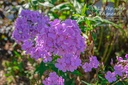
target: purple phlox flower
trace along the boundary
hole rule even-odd
[[[72,56],[72,54],[68,54],[64,55],[62,58],[58,58],[57,60],[57,63],[55,65],[58,69],[64,71],[62,72],[71,71],[72,72],[77,69],[77,67],[81,65],[81,61],[79,57],[75,56]]]
[[[49,25],[54,26],[59,25],[61,21],[59,19],[55,19],[49,23],[51,24]]]
[[[122,76],[124,71],[123,70],[123,66],[120,64],[118,64],[114,66],[114,68],[115,72],[114,70],[115,74],[116,74],[120,76]]]
[[[93,69],[94,68],[98,68],[99,64],[99,61],[98,61],[96,56],[92,56],[89,58],[90,62],[89,62]]]
[[[128,54],[127,55],[126,53],[125,58],[128,59]]]
[[[128,76],[128,65],[127,63],[124,67],[124,71],[126,75],[127,74]]]
[[[26,51],[27,55],[29,52],[30,54],[33,48],[34,50],[33,45],[34,45],[32,41],[24,41],[22,45],[22,49]]]
[[[64,79],[63,78],[58,76],[55,72],[51,72],[49,75],[49,77],[44,79],[43,82],[44,85],[64,85]]]
[[[113,60],[112,58],[110,64],[113,65]]]
[[[116,56],[117,60],[120,62],[124,61],[123,60],[123,58],[121,57]]]
[[[35,48],[32,50],[31,57],[37,60],[37,59],[41,58],[42,54],[42,50],[41,49],[43,48],[38,47],[36,48]]]
[[[54,65],[60,70],[63,70],[64,72],[67,71],[63,68],[66,66],[65,60],[60,58],[59,59],[58,57],[57,62],[59,62]]]
[[[48,54],[43,57],[43,62],[46,62],[44,63],[51,61],[52,61],[52,58],[49,52]]]
[[[91,64],[86,62],[87,63],[83,63],[85,64],[81,67],[83,68],[85,72],[89,72],[93,69],[92,68]]]
[[[105,76],[105,77],[108,81],[108,82],[112,83],[112,82],[116,81],[116,74],[113,72],[108,71]]]

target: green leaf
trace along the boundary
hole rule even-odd
[[[55,55],[53,58],[52,62],[54,62],[60,57],[57,55]]]
[[[38,2],[39,5],[47,7],[53,7],[54,5],[47,1],[47,2],[42,3]]]
[[[92,85],[82,80],[81,82],[87,85]]]
[[[96,33],[92,32],[92,37],[94,41],[95,43],[97,38],[96,36]]]
[[[38,72],[41,77],[43,74],[48,68],[44,62],[42,61],[40,65],[38,65],[40,66],[36,68],[35,72]]]
[[[92,28],[97,28],[95,27],[97,26],[104,25],[110,25],[116,28],[117,29],[118,29],[123,33],[125,33],[123,29],[121,28],[123,27],[110,21],[105,19],[102,19],[102,18],[98,16],[92,17],[88,17],[80,16],[78,20],[78,23],[82,22],[86,22],[87,25],[89,25],[89,30],[92,30]],[[98,25],[98,24],[99,24],[100,25]],[[92,27],[92,26],[93,26],[94,27]]]
[[[68,79],[70,80],[66,79],[64,80],[68,80],[64,82],[66,83],[63,85],[75,85],[74,79]]]
[[[128,85],[122,81],[120,81],[115,84],[116,85]]]
[[[77,75],[78,76],[82,76],[82,74],[77,70],[74,71],[70,73]]]
[[[105,80],[107,80],[102,77],[103,76],[98,75],[99,79],[103,80],[101,81]]]
[[[114,0],[107,0],[110,2],[114,3],[116,1]]]
[[[19,70],[19,67],[17,66],[13,66],[13,70]]]
[[[6,77],[8,77],[12,75],[11,73],[8,73],[4,74]]]
[[[77,17],[81,17],[81,15],[79,14],[73,14],[73,16]]]
[[[57,73],[58,73],[58,69],[56,68],[54,62],[53,64],[52,62],[48,64],[48,66],[49,68]]]
[[[62,11],[64,9],[70,9],[67,5],[71,4],[69,2],[65,2],[63,3],[62,3],[53,7],[54,8],[50,9],[52,11],[57,10]]]
[[[66,19],[66,16],[62,15],[59,17],[59,19],[64,20]]]
[[[18,52],[14,50],[15,51],[13,51],[16,56],[17,57],[21,57],[21,56]]]
[[[87,9],[86,4],[85,4],[82,10],[82,11],[81,15],[84,16],[85,16],[85,13]]]
[[[23,62],[20,62],[19,67],[21,69],[19,69],[21,73],[23,70]]]
[[[119,1],[117,0],[102,0],[103,3],[110,2],[114,3],[115,1]]]
[[[108,83],[108,81],[100,75],[98,75],[98,77],[100,80],[101,84],[103,84],[103,85],[107,83]]]
[[[36,6],[34,5],[38,5],[38,0],[32,0],[31,4],[32,2],[32,5]]]

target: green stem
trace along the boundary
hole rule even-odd
[[[109,48],[108,53],[104,61],[105,63],[107,61],[112,50],[114,41],[113,40]]]
[[[118,80],[114,83],[111,85],[114,85],[120,81],[120,79]]]
[[[98,52],[100,49],[100,47],[102,42],[103,32],[103,28],[101,28],[100,37],[100,39],[98,47]]]
[[[107,45],[103,55],[103,62],[106,60],[105,57],[108,51],[109,44],[107,42]]]
[[[106,62],[108,59],[112,50],[114,43],[115,40],[118,33],[119,32],[116,32],[113,38],[109,48],[108,53],[106,57],[104,62]]]

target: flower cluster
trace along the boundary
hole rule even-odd
[[[22,49],[26,51],[27,54],[28,52],[31,56],[32,57],[36,59],[41,58],[45,59],[44,60],[44,61],[48,61],[52,60],[51,55],[45,48],[44,50],[44,44],[43,46],[41,41],[41,44],[38,40],[38,37],[43,33],[44,35],[45,31],[43,30],[48,29],[49,29],[49,18],[46,16],[45,16],[37,11],[23,10],[22,10],[20,14],[19,13],[19,17],[16,20],[15,25],[15,29],[13,33],[13,37],[18,43],[22,43]]]
[[[99,61],[98,61],[96,56],[91,56],[89,59],[89,64],[88,62],[84,63],[85,64],[81,67],[83,68],[85,72],[89,72],[93,69],[91,68],[98,68],[99,64]]]
[[[81,32],[76,22],[76,21],[69,19],[66,20],[62,22],[59,21],[61,20],[57,20],[58,19],[54,20],[54,21],[50,23],[52,27],[50,29],[49,35],[52,35],[49,37],[52,37],[54,41],[54,43],[52,47],[54,48],[53,53],[58,55],[62,57],[58,59],[57,58],[57,62],[55,66],[60,70],[65,71],[63,72],[68,71],[74,71],[79,66],[81,62],[80,57],[80,53],[84,51],[85,45],[85,39],[81,36]]]
[[[57,63],[55,65],[58,69],[63,71],[64,72],[69,71],[73,72],[76,68],[77,69],[78,66],[81,65],[81,61],[78,56],[73,56],[70,54],[65,55],[64,57],[57,59]]]
[[[64,85],[64,79],[63,78],[58,76],[55,72],[52,72],[50,73],[48,78],[45,78],[45,80],[43,80],[43,84],[46,85]]]
[[[15,29],[13,33],[13,37],[17,42],[32,41],[33,41],[33,40],[36,36],[37,35],[39,34],[43,27],[44,29],[45,25],[47,28],[47,24],[49,20],[48,17],[45,16],[41,14],[37,11],[24,10],[23,9],[16,20],[15,25]]]
[[[117,75],[121,77],[122,78],[128,78],[128,54],[125,55],[126,59],[125,61],[122,57],[117,57],[118,62],[114,65],[114,72],[112,72],[108,71],[105,76],[105,77],[110,83],[116,81],[116,77]]]
[[[82,51],[83,53],[86,46],[85,45],[85,38],[81,36],[81,31],[75,20],[67,19],[65,21],[61,21],[57,19],[50,21],[49,18],[41,14],[37,11],[23,10],[19,16],[16,20],[15,27],[15,29],[13,33],[13,37],[17,42],[21,42],[22,44],[22,49],[24,50],[31,55],[31,57],[36,59],[43,58],[43,62],[47,62],[52,60],[52,55],[57,55],[61,57],[57,59],[56,67],[63,71],[73,71],[78,68],[77,67],[81,65],[80,54]],[[60,66],[61,64],[62,66],[62,67]],[[63,60],[63,64],[62,62]]]

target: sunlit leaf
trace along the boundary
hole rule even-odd
[[[39,5],[41,5],[47,7],[53,7],[54,5],[49,2],[40,3],[39,1]]]

